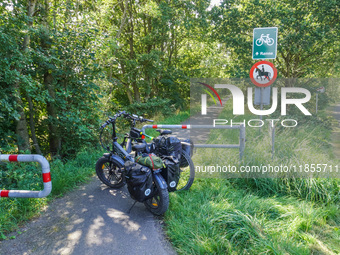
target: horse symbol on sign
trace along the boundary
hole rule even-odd
[[[266,71],[265,72],[264,65],[262,65],[262,70],[257,67],[256,67],[255,71],[257,72],[256,80],[257,79],[261,78],[260,79],[262,82],[262,79],[268,79],[269,82],[270,80],[271,73]],[[265,78],[262,78],[263,77]]]

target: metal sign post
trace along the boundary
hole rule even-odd
[[[250,76],[251,80],[258,88],[255,89],[255,98],[254,103],[260,106],[261,112],[263,109],[263,105],[270,105],[270,86],[275,80],[277,76],[277,71],[273,64],[267,61],[261,61],[252,66],[250,72]],[[252,58],[260,60],[267,59],[275,59],[277,54],[277,45],[278,27],[267,27],[265,28],[254,28],[253,33],[253,39]],[[271,142],[272,148],[272,160],[274,156],[275,130],[275,126],[270,127]],[[262,122],[263,115],[259,115]],[[261,127],[258,132],[261,133]]]
[[[316,94],[316,115],[318,112],[318,91]]]
[[[320,93],[324,93],[325,91],[325,87],[320,87],[316,89],[316,93],[317,91],[316,96],[316,115],[318,111],[318,94]]]

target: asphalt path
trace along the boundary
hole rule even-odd
[[[61,198],[55,199],[48,207],[41,217],[29,223],[19,231],[23,234],[13,233],[11,234],[18,236],[14,239],[0,242],[0,255],[23,255],[36,254],[40,255],[53,254],[85,254],[92,255],[126,254],[130,255],[137,254],[158,254],[176,254],[166,239],[161,228],[162,221],[154,217],[145,207],[142,203],[136,203],[129,214],[128,211],[134,202],[130,197],[126,187],[117,190],[109,189],[95,177],[91,182],[80,187],[74,191]]]

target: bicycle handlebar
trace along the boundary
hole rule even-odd
[[[135,122],[135,121],[144,122],[153,122],[153,120],[142,118],[144,117],[133,114],[130,114],[124,111],[119,111],[118,113],[113,116],[115,117],[111,117],[99,128],[101,129],[105,128],[108,125],[116,121],[117,118],[123,116],[125,118],[130,119]]]

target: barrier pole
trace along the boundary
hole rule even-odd
[[[46,158],[40,155],[27,155],[22,154],[16,155],[2,154],[0,157],[0,161],[11,162],[37,162],[41,165],[42,169],[42,177],[43,181],[44,189],[40,191],[20,190],[0,190],[0,197],[23,198],[42,198],[47,196],[51,193],[52,187],[51,177],[50,172],[50,167],[49,163]]]

